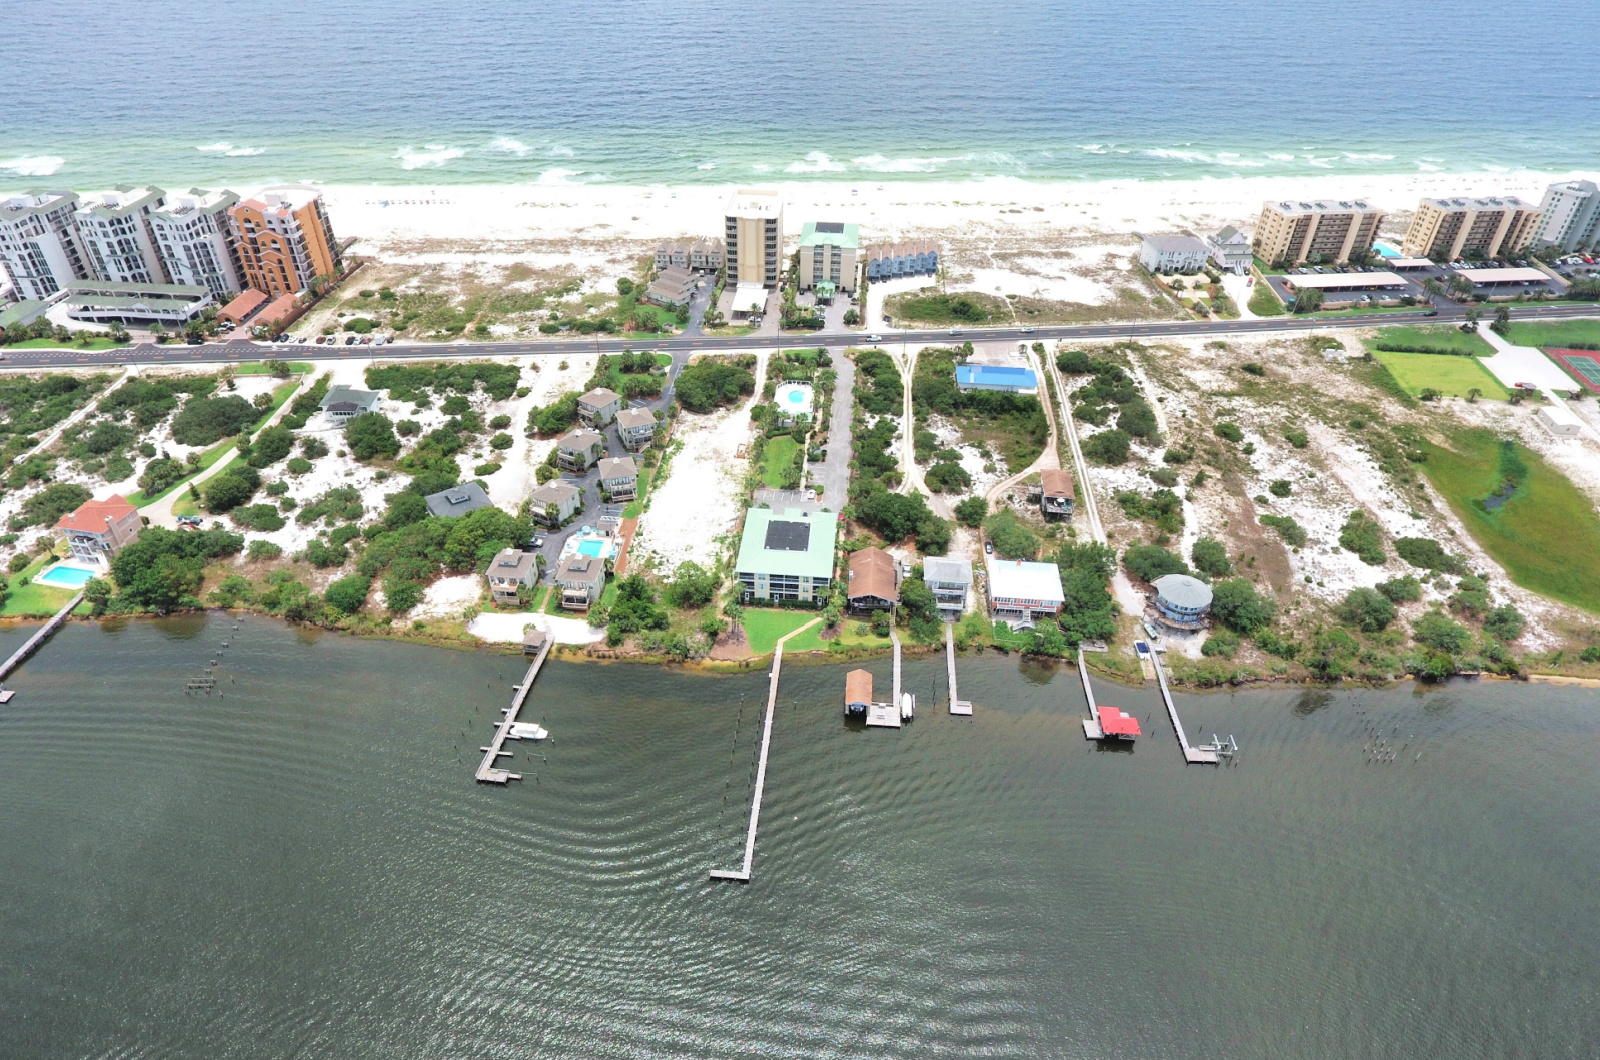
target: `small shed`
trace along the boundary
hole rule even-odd
[[[535,655],[542,648],[546,641],[548,635],[543,631],[535,628],[531,628],[525,631],[522,641],[522,650],[525,655]]]
[[[849,672],[846,676],[845,699],[844,708],[846,715],[865,715],[872,702],[873,682],[872,674],[863,668]]]
[[[1551,405],[1540,408],[1536,414],[1538,421],[1554,436],[1563,438],[1578,437],[1582,432],[1581,420],[1569,409],[1559,405]]]

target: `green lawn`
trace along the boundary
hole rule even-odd
[[[1374,341],[1393,345],[1442,347],[1473,356],[1492,356],[1496,351],[1487,341],[1477,334],[1463,332],[1452,326],[1433,326],[1397,325],[1380,329]]]
[[[670,367],[672,360],[672,355],[664,353],[655,353],[655,357],[657,365],[664,368]]]
[[[836,638],[825,640],[820,638],[825,627],[820,623],[790,639],[785,645],[785,651],[841,650],[891,647],[891,640],[886,637],[877,637],[870,632],[859,634],[855,632],[856,626],[864,620],[847,614],[841,622],[839,634]]]
[[[1558,322],[1511,322],[1509,340],[1518,345],[1542,347],[1562,347],[1574,342],[1600,344],[1600,320],[1575,320]]]
[[[237,365],[234,370],[235,375],[261,375],[270,374],[270,370],[264,362],[253,362]],[[288,367],[291,374],[303,374],[313,371],[313,365],[308,362],[289,362]]]
[[[1258,280],[1254,288],[1248,304],[1249,310],[1258,317],[1273,317],[1285,314],[1286,308],[1271,289],[1269,284],[1262,280]]]
[[[778,639],[820,616],[817,611],[747,609],[741,624],[745,631],[751,651],[758,656],[773,652]]]
[[[1501,385],[1475,358],[1461,356],[1379,352],[1372,354],[1384,365],[1407,392],[1417,397],[1424,388],[1432,388],[1450,396],[1467,397],[1470,389],[1477,388],[1483,397],[1504,400],[1510,396]]]
[[[1506,570],[1514,582],[1530,590],[1600,614],[1600,518],[1591,502],[1564,476],[1544,462],[1537,454],[1519,446],[1516,451],[1530,470],[1525,483],[1498,511],[1488,511],[1473,503],[1493,493],[1501,484],[1497,438],[1487,430],[1470,430],[1457,435],[1449,449],[1423,442],[1428,459],[1420,465],[1476,540]]]
[[[73,590],[37,584],[20,585],[22,579],[36,577],[47,565],[56,561],[55,555],[47,555],[36,560],[23,570],[9,576],[10,588],[0,614],[9,617],[35,616],[52,617],[75,595]]]
[[[108,338],[93,338],[86,346],[75,339],[62,342],[52,338],[38,338],[8,345],[4,349],[54,349],[95,351],[111,349],[127,346],[128,343],[114,341]]]
[[[793,466],[794,456],[800,445],[790,435],[779,435],[767,440],[763,456],[761,479],[766,486],[774,488],[782,488],[785,472]]]

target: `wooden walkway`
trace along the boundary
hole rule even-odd
[[[953,623],[945,623],[945,642],[947,657],[947,672],[950,698],[949,707],[950,714],[960,716],[971,716],[973,712],[972,702],[959,700],[955,661],[955,649],[953,639]]]
[[[889,703],[874,702],[869,704],[865,724],[870,727],[884,727],[901,728],[903,724],[901,709],[902,682],[901,677],[901,644],[896,633],[891,626],[890,636],[893,648],[893,668],[892,697]]]
[[[1096,701],[1093,692],[1083,652],[1080,647],[1077,659],[1077,663],[1084,690],[1089,713],[1089,717],[1083,721],[1084,732],[1087,739],[1095,740],[1103,738],[1104,734],[1099,721]]]
[[[748,883],[751,878],[754,850],[763,795],[781,667],[784,642],[819,622],[819,617],[777,640],[773,662],[769,677],[769,695],[763,728],[763,732],[742,867],[740,870],[710,870],[710,879]]]
[[[70,601],[43,626],[37,631],[0,666],[0,682],[7,677],[28,658],[64,624],[67,618],[82,601],[85,595],[81,592],[72,597]],[[10,693],[5,693],[5,701],[10,700]]]
[[[488,746],[479,749],[486,753],[476,773],[476,780],[480,782],[504,784],[511,780],[522,780],[521,775],[498,767],[496,762],[502,755],[510,758],[511,752],[501,750],[530,692],[535,679],[553,644],[553,639],[547,637],[517,690],[512,705],[504,710],[504,716]]]
[[[1215,750],[1196,749],[1189,744],[1179,718],[1166,681],[1163,669],[1156,654],[1152,652],[1150,656],[1158,679],[1162,697],[1180,743],[1186,762],[1192,764],[1220,764],[1220,757]]]

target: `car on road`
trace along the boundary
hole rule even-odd
[[[879,342],[883,341],[883,337],[878,334],[873,334],[866,337],[868,342]]]
[[[1021,333],[1028,334],[1033,333],[1035,329],[1030,326],[1025,326],[1020,329]]]
[[[953,328],[949,330],[948,334],[952,336],[959,336],[963,333],[961,329]]]
[[[1431,309],[1426,311],[1423,315],[1426,317],[1435,317],[1439,315],[1439,311],[1436,309]]]

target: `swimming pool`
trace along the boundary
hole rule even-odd
[[[597,540],[587,540],[579,543],[577,550],[579,554],[590,557],[599,557],[602,553],[604,542]]]
[[[94,576],[93,572],[79,568],[62,566],[58,564],[45,571],[34,580],[37,582],[67,588],[80,588]]]

